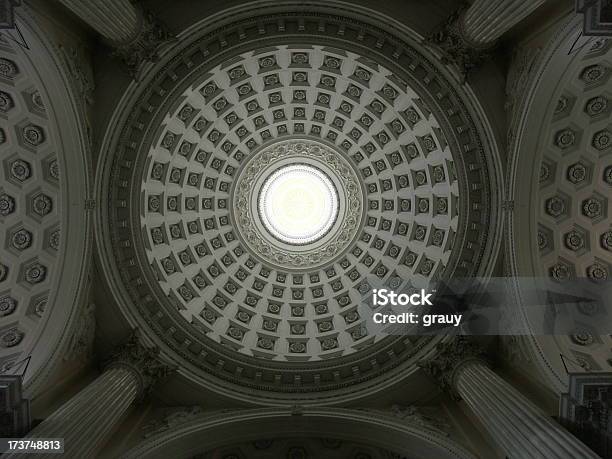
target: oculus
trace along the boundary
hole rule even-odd
[[[266,229],[275,237],[286,243],[297,245],[313,242],[319,239],[329,231],[338,215],[338,201],[337,192],[330,178],[323,172],[311,166],[303,164],[282,167],[272,174],[265,182],[260,193],[258,203],[260,217]]]

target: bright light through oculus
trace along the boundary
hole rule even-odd
[[[338,199],[336,189],[329,177],[318,169],[307,165],[299,164],[284,167],[274,172],[265,182],[260,192],[258,203],[260,216],[266,229],[277,239],[290,244],[301,245],[313,242],[325,235],[333,225],[338,215]]]

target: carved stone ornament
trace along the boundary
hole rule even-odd
[[[583,31],[583,35],[588,36],[604,36],[608,37],[612,36],[612,15],[610,11],[610,2],[606,0],[576,0],[576,13],[584,15]]]
[[[237,226],[246,241],[259,256],[277,265],[293,268],[302,268],[315,266],[327,262],[340,253],[353,241],[359,228],[362,214],[362,193],[358,179],[350,166],[336,153],[322,144],[306,140],[292,140],[279,143],[264,151],[248,164],[238,181],[234,195],[234,217]],[[252,209],[249,204],[253,199],[252,194],[258,177],[268,171],[271,165],[289,158],[298,163],[311,157],[321,169],[337,177],[342,190],[339,198],[346,203],[342,206],[346,209],[345,214],[335,236],[324,244],[317,244],[312,249],[302,252],[296,252],[291,249],[276,247],[271,241],[267,241],[255,219],[257,211]]]
[[[84,364],[91,357],[96,325],[95,313],[96,305],[93,303],[88,303],[83,309],[78,320],[75,331],[71,339],[66,352],[64,356],[64,360],[69,361],[77,361]]]
[[[86,50],[80,49],[76,47],[65,47],[60,45],[59,49],[65,61],[77,93],[81,98],[84,106],[88,106],[94,104],[94,96],[95,84],[91,75],[87,70],[85,63],[85,58]]]
[[[138,332],[133,332],[128,341],[117,349],[104,366],[107,369],[118,367],[122,367],[127,368],[135,373],[139,381],[140,397],[144,396],[152,387],[157,382],[167,377],[173,369],[164,363],[159,358],[159,349],[155,348],[145,347],[142,342]]]
[[[92,129],[89,110],[92,105],[93,107],[95,86],[93,76],[89,70],[90,66],[86,61],[87,50],[73,46],[66,47],[60,44],[59,48],[62,58],[70,76],[71,83],[79,102],[79,107],[82,112],[82,116],[87,134],[87,141],[89,148],[92,148]]]
[[[587,370],[568,374],[568,386],[567,393],[561,394],[559,405],[559,422],[578,438],[588,444],[598,454],[605,458],[609,449],[612,421],[612,387],[610,383],[612,376],[611,372],[594,371],[590,372]]]
[[[137,34],[132,40],[126,43],[113,43],[115,50],[113,54],[121,59],[127,67],[130,75],[136,76],[141,65],[146,62],[156,62],[158,59],[158,51],[160,46],[172,38],[172,36],[163,25],[159,23],[151,13],[143,11],[140,17],[140,22]]]
[[[442,58],[443,64],[448,64],[452,63],[456,64],[466,80],[470,73],[489,57],[495,45],[483,47],[468,40],[462,30],[462,17],[467,7],[464,5],[451,15],[442,27],[427,38],[427,41],[431,44],[436,45],[443,51],[446,56]]]
[[[14,7],[21,5],[21,0],[0,0],[0,30],[5,29],[12,29],[15,27],[14,14]]]
[[[391,406],[391,411],[395,417],[397,417],[412,425],[436,432],[445,436],[449,436],[448,430],[450,429],[450,425],[446,422],[438,417],[424,413],[424,408],[411,405],[412,406],[404,406],[396,404]]]
[[[500,337],[501,341],[501,351],[503,359],[509,364],[518,368],[532,363],[532,359],[530,355],[523,336],[512,335]]]
[[[506,91],[507,99],[505,104],[505,108],[510,119],[520,115],[520,109],[523,98],[531,81],[534,69],[541,54],[541,48],[523,47],[518,47],[513,54],[506,84]],[[516,135],[516,123],[511,123],[507,133],[507,144],[510,152]],[[563,104],[561,103],[558,109],[563,109]]]
[[[481,346],[471,341],[466,337],[461,336],[443,343],[439,343],[436,347],[437,352],[431,359],[420,362],[419,365],[430,377],[434,378],[442,389],[450,392],[453,397],[458,396],[455,392],[455,379],[460,368],[467,363],[471,361],[478,360],[484,362],[486,361],[484,351]]]
[[[154,420],[144,425],[142,429],[143,438],[148,438],[152,436],[166,431],[189,421],[201,415],[204,411],[200,406],[186,406],[173,408],[165,412],[163,418]]]

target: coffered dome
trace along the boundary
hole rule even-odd
[[[201,378],[220,378],[266,391],[306,394],[364,381],[391,369],[413,364],[432,338],[374,336],[365,325],[363,304],[374,286],[385,285],[396,290],[423,288],[444,277],[486,274],[497,228],[492,187],[497,176],[496,149],[489,143],[486,123],[479,119],[477,102],[434,62],[409,30],[381,30],[374,16],[342,12],[298,13],[289,7],[264,17],[251,10],[247,16],[225,13],[184,33],[138,89],[133,87],[107,136],[100,185],[112,198],[101,213],[106,272],[130,320],[165,344]]]
[[[88,267],[87,262],[91,239],[88,234],[89,218],[85,210],[89,168],[84,124],[74,109],[74,91],[63,77],[60,56],[46,41],[36,22],[27,16],[18,16],[20,34],[29,46],[26,50],[7,33],[0,35],[0,325],[0,373],[24,374],[24,384],[33,395],[44,385],[46,374],[61,358],[69,358],[68,351],[60,358],[58,348],[69,348],[70,329],[85,294]]]
[[[609,40],[592,37],[586,38],[579,48],[574,45],[582,30],[582,23],[576,18],[565,25],[542,53],[523,104],[522,117],[513,127],[516,133],[513,161],[509,176],[511,197],[515,203],[515,210],[509,217],[508,258],[511,275],[519,277],[548,278],[562,285],[579,279],[601,285],[609,281],[612,267],[612,235],[609,218],[612,208],[609,197],[612,185],[612,129],[610,125],[610,75],[612,71],[612,48]],[[524,338],[533,348],[533,355],[551,384],[556,390],[565,390],[568,371],[604,371],[611,367],[609,337],[599,338],[597,331],[587,324],[606,320],[604,305],[583,303],[578,306],[579,314],[571,334],[537,335]],[[522,307],[525,324],[534,328],[545,322],[552,327],[561,319],[534,313],[530,307]],[[554,86],[543,83],[551,79],[558,81]],[[543,292],[539,300],[545,305],[546,299]]]

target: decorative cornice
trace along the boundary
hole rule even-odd
[[[126,368],[134,372],[139,382],[139,395],[141,398],[145,396],[157,382],[167,377],[174,369],[160,360],[159,355],[159,349],[155,347],[146,347],[142,342],[137,329],[123,345],[119,346],[116,350],[104,365],[105,369],[121,367]]]
[[[454,398],[458,398],[455,389],[455,381],[459,371],[466,363],[476,361],[486,363],[486,359],[484,350],[479,344],[475,343],[466,337],[460,336],[446,342],[440,343],[436,346],[436,352],[431,358],[420,362],[419,365],[429,376],[436,380],[441,389],[449,392]]]

